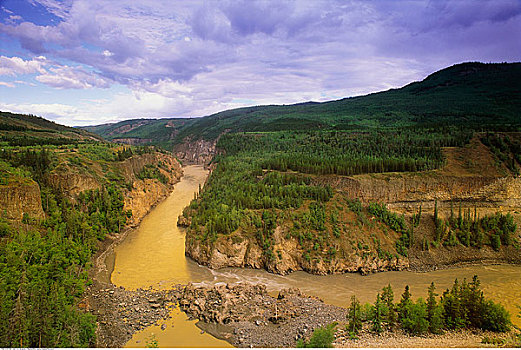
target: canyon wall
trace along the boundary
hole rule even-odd
[[[27,180],[27,181],[11,183],[10,185],[0,186],[0,205],[1,217],[5,218],[9,220],[21,221],[24,215],[27,214],[30,218],[43,219],[45,215],[42,207],[39,184],[32,180]]]
[[[286,238],[286,229],[280,226],[276,228],[273,238],[275,242],[273,249],[276,253],[274,258],[268,258],[263,252],[262,248],[255,237],[244,235],[237,231],[229,235],[219,235],[214,243],[201,241],[188,231],[186,239],[186,254],[199,263],[214,269],[225,267],[236,267],[261,268],[273,273],[284,275],[294,271],[305,271],[317,275],[338,274],[348,272],[359,272],[363,274],[382,271],[401,270],[409,268],[409,262],[407,258],[394,256],[382,259],[373,255],[361,256],[351,252],[340,252],[329,260],[319,259],[304,259],[304,251],[295,238]]]
[[[198,164],[205,165],[209,163],[212,159],[216,152],[216,148],[217,140],[208,141],[201,139],[194,141],[186,139],[184,143],[175,145],[173,151],[177,158],[181,159],[184,163],[189,164]]]

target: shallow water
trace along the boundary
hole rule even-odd
[[[177,218],[192,199],[200,184],[203,184],[208,172],[199,166],[189,166],[184,168],[184,175],[170,196],[147,215],[138,228],[132,232],[128,236],[115,250],[114,270],[110,279],[116,285],[131,289],[152,287],[158,289],[166,289],[175,284],[191,282],[203,285],[243,282],[267,284],[267,289],[274,292],[282,288],[297,287],[306,294],[314,295],[329,303],[341,306],[347,306],[351,295],[355,293],[362,302],[373,302],[377,292],[384,286],[390,283],[394,289],[395,300],[398,300],[406,284],[410,286],[413,297],[426,297],[427,289],[431,282],[435,283],[439,294],[451,286],[455,278],[471,280],[474,275],[478,275],[486,296],[500,302],[514,315],[519,314],[516,305],[521,305],[521,266],[503,265],[472,266],[421,273],[411,272],[387,272],[364,276],[353,274],[318,276],[302,272],[293,273],[287,276],[274,275],[262,270],[227,268],[214,271],[199,265],[184,255],[184,230],[176,226]],[[163,332],[158,325],[150,327],[136,334],[127,345],[131,347],[145,346],[153,333],[160,347],[221,347],[230,345],[205,333],[195,326],[195,321],[186,321],[186,315],[176,309],[173,313],[173,319],[167,321],[167,327]],[[515,324],[521,325],[520,319],[513,317]]]

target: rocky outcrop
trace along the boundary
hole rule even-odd
[[[50,186],[64,194],[67,198],[73,199],[82,191],[98,189],[102,186],[96,177],[80,168],[72,167],[64,165],[60,165],[49,174],[48,181]]]
[[[209,163],[215,154],[217,141],[218,140],[208,141],[201,139],[194,141],[190,139],[185,139],[183,143],[175,145],[173,151],[175,155],[185,163],[190,164],[200,164],[205,165]]]
[[[155,152],[153,153],[147,153],[140,155],[135,155],[115,165],[120,175],[124,178],[126,182],[132,182],[137,180],[137,176],[146,165],[161,165],[160,169],[165,176],[167,176],[169,182],[176,183],[179,179],[181,175],[181,167],[179,163],[175,158],[168,154]]]
[[[124,210],[131,210],[133,215],[130,221],[130,225],[137,225],[142,219],[156,204],[169,195],[173,188],[174,184],[178,182],[182,175],[182,170],[178,161],[173,157],[169,155],[160,153],[151,153],[132,157],[122,162],[118,166],[121,174],[127,182],[132,183],[132,188],[125,197],[124,202]],[[137,174],[148,164],[161,165],[158,169],[165,177],[167,183],[163,183],[156,179],[145,179],[141,180],[137,178]]]
[[[215,242],[202,241],[196,237],[189,231],[186,238],[186,254],[199,263],[214,269],[225,267],[238,267],[263,268],[270,272],[284,275],[294,271],[301,270],[320,275],[337,274],[348,272],[358,272],[365,274],[382,271],[401,270],[409,268],[409,262],[407,258],[398,258],[394,256],[389,259],[382,259],[369,255],[364,257],[354,254],[340,254],[326,261],[322,259],[305,259],[303,249],[294,238],[286,239],[282,229],[278,227],[274,236],[275,243],[273,249],[277,256],[272,259],[267,257],[254,237],[244,237],[238,232],[225,236],[218,236]]]
[[[180,308],[189,315],[204,322],[200,326],[217,336],[225,339],[237,347],[294,347],[297,340],[311,334],[314,328],[326,325],[346,318],[347,310],[336,306],[328,305],[317,298],[302,295],[298,289],[282,289],[276,297],[269,295],[265,285],[253,285],[245,283],[234,285],[220,285],[209,288],[190,285],[186,286],[179,300]],[[220,328],[211,327],[212,324],[220,325]],[[221,331],[213,332],[216,328]]]
[[[39,184],[32,180],[26,180],[22,182],[14,182],[7,185],[0,186],[0,207],[1,217],[11,220],[20,221],[26,213],[30,218],[43,219],[45,215],[42,206]]]
[[[168,196],[171,191],[171,187],[161,183],[155,179],[145,179],[143,180],[139,180],[133,183],[132,190],[125,196],[124,203],[124,210],[132,210],[132,215],[129,224],[135,227],[143,218],[155,205]]]

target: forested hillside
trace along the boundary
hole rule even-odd
[[[467,199],[463,209],[461,201],[454,191],[455,181],[466,181],[458,175],[445,176],[447,165],[446,150],[469,148],[471,139],[476,140],[472,131],[462,127],[431,128],[419,126],[415,128],[390,129],[368,132],[324,131],[307,131],[248,133],[228,133],[222,136],[217,144],[218,153],[213,162],[214,169],[205,187],[184,213],[190,225],[187,236],[187,252],[198,261],[217,267],[231,265],[260,266],[283,274],[299,268],[316,273],[397,269],[406,268],[409,249],[437,251],[439,247],[469,247],[478,251],[486,246],[498,251],[501,247],[519,250],[517,227],[512,214],[483,212],[480,199]],[[425,201],[429,209],[423,212],[421,201],[415,203],[414,184],[410,193],[405,192],[402,200],[407,210],[401,213],[387,209],[388,199],[361,200],[356,196],[357,182],[364,181],[371,187],[371,174],[387,173],[385,182],[397,177],[405,181],[439,182],[441,188],[448,186],[451,196],[447,199],[434,184],[434,190],[423,190],[431,199]],[[521,146],[521,139],[515,135],[505,136],[488,133],[481,138],[495,144],[505,144],[495,152],[502,155],[493,166],[517,181],[521,164],[507,150]],[[444,199],[444,221],[438,214],[436,196]],[[452,203],[449,218],[447,205],[453,201],[459,204],[459,210]],[[216,256],[227,255],[229,259],[217,260]],[[480,178],[481,174],[475,173],[470,179]],[[224,247],[229,236],[229,251]],[[480,206],[480,216],[475,212]],[[394,188],[397,195],[401,188]]]
[[[447,124],[467,127],[504,129],[519,128],[520,122],[519,112],[521,108],[521,63],[488,64],[478,63],[463,63],[446,68],[430,75],[421,82],[415,82],[398,89],[393,89],[368,95],[321,103],[310,102],[292,105],[250,107],[228,110],[205,117],[188,120],[172,119],[175,127],[167,127],[169,120],[134,120],[108,125],[85,128],[108,138],[140,138],[150,143],[158,142],[169,147],[181,143],[187,138],[191,140],[203,139],[214,140],[223,132],[248,131],[317,130],[355,130],[364,129]],[[126,126],[130,124],[135,125],[130,131]]]
[[[127,205],[127,198],[139,196],[134,187],[135,182],[150,178],[148,190],[153,191],[153,184],[166,187],[176,181],[172,177],[179,168],[173,157],[156,152],[155,147],[132,147],[102,142],[87,132],[59,125],[37,117],[2,113],[0,136],[0,345],[4,347],[87,347],[95,345],[96,322],[93,316],[80,309],[79,302],[89,281],[88,272],[91,265],[91,258],[105,238],[120,232],[133,217],[133,208]]]

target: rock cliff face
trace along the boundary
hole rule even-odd
[[[50,186],[59,191],[69,198],[74,199],[79,193],[83,191],[97,189],[101,187],[100,181],[93,175],[84,171],[80,171],[80,169],[67,166],[59,166],[49,174],[48,182]]]
[[[174,184],[177,183],[182,175],[182,170],[178,161],[172,156],[159,153],[147,154],[138,156],[134,156],[122,162],[118,165],[121,174],[127,182],[133,183],[132,188],[129,193],[125,196],[124,210],[132,210],[131,225],[137,225],[148,212],[171,192]],[[136,176],[142,170],[144,166],[149,164],[162,164],[159,170],[166,178],[167,182],[163,183],[156,179],[147,179],[139,180]]]
[[[455,204],[462,202],[466,207],[489,208],[495,211],[514,210],[521,207],[521,177],[474,177],[438,176],[430,173],[420,173],[418,174],[383,174],[346,177],[333,176],[316,178],[314,182],[330,185],[340,193],[344,193],[347,197],[360,199],[363,203],[376,202],[387,203],[389,208],[400,212],[413,213],[417,211],[420,204],[426,209],[433,210],[436,199],[442,214],[450,208],[451,201]]]
[[[302,270],[311,273],[321,275],[351,272],[359,272],[363,274],[382,271],[401,270],[409,268],[409,262],[407,258],[398,258],[394,256],[389,259],[383,259],[373,256],[362,257],[355,254],[339,254],[328,261],[311,259],[307,260],[303,257],[305,252],[295,238],[286,239],[282,227],[277,227],[274,236],[275,243],[273,250],[279,254],[273,259],[267,258],[263,253],[262,248],[254,237],[242,237],[239,231],[225,237],[220,235],[214,243],[203,242],[187,233],[186,244],[186,254],[201,264],[208,266],[214,269],[225,267],[238,267],[263,268],[270,272],[284,275],[294,271]]]
[[[25,213],[31,218],[42,219],[45,215],[42,206],[39,185],[35,182],[31,180],[23,183],[15,183],[5,186],[0,186],[0,209],[2,213],[1,217],[11,220],[20,221]]]
[[[184,162],[188,164],[199,164],[204,165],[209,163],[213,157],[216,151],[216,146],[217,140],[211,141],[201,140],[196,141],[188,140],[181,144],[175,145],[173,151],[176,156]]]

